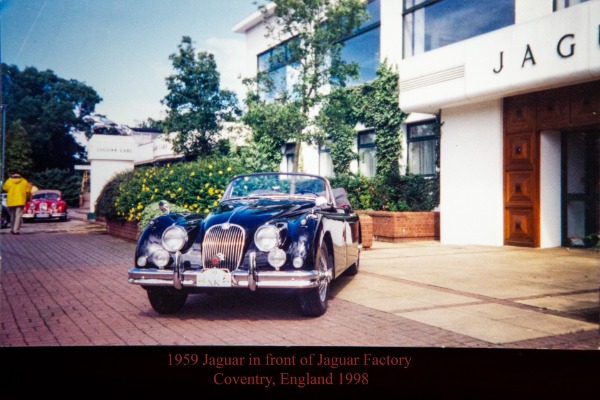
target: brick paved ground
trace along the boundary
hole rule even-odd
[[[244,291],[233,294],[203,295],[190,296],[182,313],[171,316],[161,316],[154,312],[149,304],[144,290],[127,282],[127,270],[132,266],[135,244],[106,234],[105,230],[83,225],[46,225],[42,227],[29,227],[19,236],[10,235],[5,229],[0,238],[2,265],[0,272],[0,341],[5,359],[15,365],[14,371],[36,371],[36,367],[50,367],[44,363],[31,365],[28,352],[38,349],[48,360],[66,354],[69,358],[83,346],[90,353],[82,352],[89,357],[103,358],[95,352],[100,349],[105,357],[95,368],[110,364],[109,369],[128,369],[114,361],[142,347],[163,353],[153,355],[149,365],[170,356],[163,352],[173,352],[171,345],[178,345],[177,350],[200,349],[206,352],[217,348],[223,355],[233,351],[235,356],[252,352],[262,357],[268,352],[286,351],[295,346],[294,352],[332,352],[342,357],[353,352],[380,351],[398,356],[409,353],[435,364],[433,360],[460,364],[459,360],[480,360],[481,354],[470,350],[502,348],[492,344],[336,298],[331,300],[328,312],[318,319],[300,317],[290,297],[284,294],[263,295]],[[569,350],[568,354],[553,353],[554,357],[573,357],[572,350],[599,350],[600,338],[599,331],[588,331],[565,335],[549,337],[510,344],[511,351],[495,362],[505,370],[506,364],[513,366],[515,356],[521,364],[521,368],[532,367],[531,361],[513,349],[550,349]],[[589,353],[584,351],[574,355],[579,367],[590,361],[598,361],[598,351]],[[560,363],[551,372],[564,371],[573,359],[561,360],[554,359]],[[379,380],[391,379],[396,370],[380,370]],[[438,379],[447,372],[454,377],[451,367],[444,373],[439,365],[434,375]],[[62,366],[65,372],[82,374],[74,365]],[[536,352],[533,358],[533,367],[539,368],[538,359],[547,357]],[[137,368],[147,368],[145,356],[139,356]],[[575,383],[588,376],[581,374],[571,380]],[[544,360],[542,372],[549,368]],[[496,354],[485,351],[484,357]],[[82,363],[89,369],[91,364]]]

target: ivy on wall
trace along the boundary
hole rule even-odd
[[[377,163],[376,176],[383,177],[399,174],[399,159],[402,148],[402,138],[401,125],[408,115],[399,109],[399,75],[385,62],[379,66],[376,79],[350,88],[339,89],[331,93],[319,116],[318,122],[320,127],[331,136],[332,145],[330,153],[336,175],[350,173],[350,163],[359,157],[352,149],[356,139],[356,132],[355,128],[358,123],[370,128],[374,128],[376,133]]]

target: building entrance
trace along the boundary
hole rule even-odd
[[[593,244],[592,235],[600,234],[600,131],[596,130],[563,132],[562,139],[562,246],[589,246]]]
[[[565,246],[587,246],[586,237],[600,232],[599,178],[600,150],[600,80],[576,85],[511,97],[504,100],[504,240],[506,245],[540,247],[542,229],[547,228],[544,233],[551,236],[551,242]],[[541,132],[556,132],[560,148],[556,154],[556,174],[548,169],[544,171],[551,176],[556,176],[556,180],[542,180],[540,159],[550,154],[542,154]],[[541,219],[541,191],[543,185],[552,185],[557,203],[555,207],[548,202],[544,203],[544,220]],[[554,234],[554,225],[557,229]]]

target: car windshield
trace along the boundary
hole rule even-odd
[[[327,193],[327,181],[319,176],[300,174],[274,173],[267,173],[263,174],[254,174],[238,176],[230,182],[222,198],[222,201],[241,198],[257,198],[264,197],[275,198],[290,197],[314,199],[319,196],[329,197]]]
[[[43,192],[41,193],[35,193],[32,195],[32,199],[37,200],[59,200],[60,196],[58,193],[50,192]]]

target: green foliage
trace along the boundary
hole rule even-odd
[[[163,214],[158,205],[160,201],[156,201],[147,205],[143,210],[139,219],[138,232],[141,233],[147,226],[150,221],[155,218]],[[175,205],[170,205],[170,211],[173,212],[189,213],[190,211],[182,207]]]
[[[122,190],[128,190],[129,186],[129,182],[134,178],[134,170],[128,170],[116,174],[106,183],[96,201],[95,208],[95,213],[99,216],[105,217],[106,219],[111,220],[119,219],[118,211],[115,204],[116,199],[118,199]]]
[[[155,120],[149,117],[146,121],[142,121],[138,126],[138,128],[153,130],[163,132],[165,131],[164,126],[164,122],[160,120]]]
[[[299,111],[303,117],[302,123],[291,127],[285,134],[285,139],[295,141],[294,172],[299,170],[301,143],[314,143],[324,137],[315,120],[313,110],[320,107],[325,95],[325,88],[345,87],[347,78],[355,78],[359,75],[356,63],[348,64],[341,59],[342,43],[340,39],[348,35],[358,28],[368,17],[365,1],[359,0],[341,0],[333,2],[326,0],[301,1],[293,0],[273,0],[275,7],[272,15],[264,4],[260,6],[267,31],[267,37],[279,43],[291,38],[287,43],[286,61],[294,64],[295,80],[289,88],[277,94],[276,103],[287,105]],[[276,85],[268,71],[258,74],[253,82],[259,90],[268,91]],[[271,63],[282,62],[276,55]],[[276,140],[280,138],[279,133],[275,133]]]
[[[79,199],[81,188],[82,177],[77,174],[73,174],[69,169],[48,169],[44,171],[35,173],[33,173],[29,181],[40,189],[52,189],[61,190],[63,198],[70,207],[79,207]]]
[[[398,73],[393,71],[385,62],[378,67],[376,79],[350,89],[353,108],[356,118],[366,126],[374,128],[376,133],[377,163],[377,176],[382,177],[397,174],[399,170],[399,159],[401,152],[401,125],[408,115],[399,109],[399,78]]]
[[[12,122],[20,120],[31,144],[33,167],[32,172],[39,172],[48,169],[68,169],[72,171],[74,166],[86,158],[85,148],[78,144],[70,132],[79,131],[91,134],[90,126],[83,118],[93,113],[96,105],[103,100],[91,87],[72,79],[68,80],[60,78],[51,70],[39,71],[33,67],[27,67],[21,72],[17,66],[2,64],[2,89],[3,103],[8,104],[6,115],[7,126],[11,126]]]
[[[358,154],[353,151],[353,146],[356,140],[356,131],[354,127],[358,121],[353,110],[350,96],[351,92],[337,89],[333,91],[326,99],[320,112],[317,118],[317,123],[320,128],[329,135],[331,142],[330,156],[332,160],[334,173],[337,175],[349,174],[351,162],[358,159]]]
[[[2,181],[13,171],[18,171],[28,180],[33,169],[32,150],[29,138],[20,120],[16,121],[12,122],[6,131],[5,152],[4,158],[5,166],[5,176],[0,178]]]
[[[242,117],[242,122],[251,128],[252,133],[247,147],[241,152],[250,170],[259,171],[269,171],[278,170],[282,157],[281,149],[289,137],[290,133],[298,129],[302,130],[306,125],[306,118],[296,103],[265,103],[260,101],[256,95],[250,93],[246,98],[247,111]]]
[[[379,177],[369,178],[349,174],[329,179],[333,187],[342,187],[346,189],[349,201],[355,209],[366,210],[391,211],[432,211],[439,203],[439,182],[438,177],[427,177],[420,175],[408,175],[392,174],[383,178]]]
[[[196,53],[190,37],[184,36],[178,47],[178,53],[171,54],[169,58],[176,73],[166,78],[167,88],[169,92],[162,102],[168,109],[168,114],[163,123],[165,131],[178,133],[169,139],[175,152],[185,154],[190,160],[202,155],[212,154],[224,121],[231,121],[236,116],[240,114],[236,96],[233,92],[220,89],[220,75],[213,54],[202,52]]]
[[[215,206],[222,195],[227,184],[233,176],[248,171],[242,166],[239,158],[215,156],[203,158],[192,162],[182,162],[171,165],[162,166],[140,167],[130,172],[118,175],[106,185],[97,202],[96,211],[99,215],[104,215],[107,219],[140,220],[146,207],[163,199],[169,202],[173,211],[177,206],[182,209],[200,214],[206,214]]]

